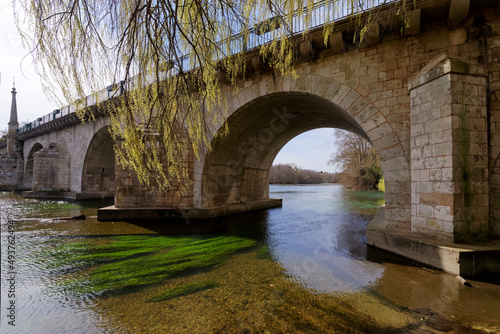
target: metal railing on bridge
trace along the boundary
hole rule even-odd
[[[367,10],[371,10],[381,6],[400,1],[401,0],[324,0],[316,3],[310,8],[304,8],[304,13],[308,16],[308,20],[304,20],[302,15],[293,15],[290,31],[291,35],[301,34],[305,31],[320,27],[325,24],[343,20],[349,17]],[[105,100],[115,94],[121,95],[124,91],[124,81],[119,84],[114,84],[101,91],[86,97],[76,104],[69,105],[55,110],[20,127],[17,131],[19,133],[25,132],[47,123],[75,112],[80,105],[86,107]],[[242,32],[221,43],[228,43],[229,47],[230,55],[248,51],[259,47],[270,42],[279,37],[276,30],[270,31],[262,28],[262,24],[268,23],[275,18],[271,18],[257,24],[246,33]],[[183,71],[188,71],[193,69],[192,55],[188,54],[181,58],[180,65]],[[171,69],[167,75],[176,75],[175,69]]]

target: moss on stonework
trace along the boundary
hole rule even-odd
[[[204,239],[197,239],[193,237],[180,238],[160,236],[118,236],[111,239],[107,244],[97,244],[89,242],[66,244],[43,252],[43,256],[49,259],[47,267],[57,274],[89,268],[89,273],[81,278],[68,280],[61,285],[67,293],[99,294],[106,291],[119,291],[126,288],[135,287],[159,283],[170,277],[179,274],[188,274],[195,270],[206,269],[219,264],[229,255],[239,250],[255,245],[255,241],[248,239],[232,236],[223,236]]]
[[[455,59],[451,59],[452,64],[452,68],[453,72],[456,72],[465,74],[469,74],[471,71],[471,66],[469,63]]]

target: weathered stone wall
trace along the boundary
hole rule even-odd
[[[490,236],[495,237],[500,239],[500,19],[495,11],[491,11],[485,14],[488,24],[489,38],[486,45],[488,50],[488,58],[485,58],[485,65],[489,73],[489,97],[490,97],[488,109],[489,113],[488,117],[489,125],[488,132],[489,130],[489,188],[490,194],[489,198],[490,208],[489,216],[490,222]]]
[[[4,153],[0,153],[0,190],[10,191],[17,190],[22,180],[23,174],[23,167],[24,165],[23,160]]]
[[[32,189],[36,191],[70,191],[70,171],[69,167],[70,163],[70,156],[65,150],[61,150],[54,144],[52,144],[47,147],[37,151],[33,155],[33,184]]]
[[[47,165],[40,163],[37,164],[35,155],[33,155],[34,160],[31,160],[32,151],[33,147],[39,145],[44,148],[49,148],[51,145],[56,147],[60,155],[60,159],[63,155],[65,160],[69,165],[69,175],[64,172],[66,164],[57,159],[53,162],[54,177],[65,175],[68,179],[69,187],[66,181],[56,181],[52,187],[49,186],[49,182],[45,182],[44,190],[51,191],[56,191],[61,190],[61,186],[65,185],[62,189],[69,188],[70,192],[82,193],[82,181],[85,159],[92,140],[98,131],[109,124],[109,119],[102,117],[93,121],[82,124],[72,125],[60,130],[54,131],[32,138],[25,140],[23,146],[23,155],[25,159],[25,175],[32,169],[33,176],[37,173],[46,173],[51,163],[50,159],[43,160]],[[35,182],[40,181],[33,177],[31,181],[28,174],[27,181],[30,183],[24,185],[28,188],[31,189]],[[41,168],[46,172],[36,172],[37,168]],[[29,167],[30,163],[32,163],[33,167]]]
[[[193,188],[194,160],[194,152],[190,150],[183,153],[177,160],[179,163],[179,171],[184,170],[179,181],[174,176],[168,191],[151,190],[147,185],[141,185],[136,176],[117,165],[115,171],[116,175],[115,188],[115,207],[120,208],[184,208],[193,207]]]
[[[114,193],[115,189],[115,166],[92,166],[86,169],[86,175],[84,175],[83,183],[82,192],[96,193],[103,192],[109,192]]]
[[[419,234],[454,242],[463,242],[485,238],[489,233],[488,210],[488,166],[486,90],[486,71],[482,65],[473,64],[453,59],[444,55],[434,60],[419,73],[411,82],[411,148],[412,208],[411,229]]]

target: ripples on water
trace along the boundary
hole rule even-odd
[[[171,234],[172,230],[160,225],[143,222],[132,224],[118,222],[102,223],[95,220],[95,208],[109,205],[102,202],[79,202],[25,200],[13,195],[4,194],[0,199],[2,215],[2,241],[6,240],[7,213],[16,226],[17,310],[16,328],[8,326],[2,313],[2,333],[292,333],[368,332],[417,333],[493,332],[499,330],[498,314],[500,294],[496,286],[480,285],[473,289],[462,287],[453,276],[436,271],[413,266],[405,261],[366,248],[366,226],[383,202],[383,193],[348,191],[337,185],[317,185],[312,186],[270,186],[271,197],[283,198],[283,207],[225,218],[217,221],[227,227],[223,232],[184,236]],[[249,241],[248,245],[210,266],[195,266],[148,285],[99,290],[93,278],[99,270],[106,270],[106,262],[82,262],[81,254],[100,251],[120,240],[132,240],[142,245],[158,243],[160,234],[165,241],[149,253],[139,253],[130,257],[146,264],[149,255],[165,254],[165,260],[181,240],[215,240],[234,237]],[[141,276],[134,262],[114,258],[109,268],[120,268],[115,277]],[[200,283],[208,282],[207,287],[190,294],[152,303],[156,296],[184,287],[198,287]],[[2,311],[7,307],[4,278],[7,270],[2,261]],[[83,221],[53,220],[57,218],[82,214],[91,217]],[[190,252],[205,253],[188,245]],[[2,257],[6,245],[2,242]],[[87,245],[82,248],[73,244]]]

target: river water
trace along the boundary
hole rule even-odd
[[[465,287],[454,276],[421,266],[366,246],[366,227],[384,201],[382,193],[349,191],[336,184],[323,185],[271,185],[270,196],[283,199],[283,207],[199,223],[184,220],[172,227],[152,222],[97,222],[96,208],[111,204],[104,201],[69,202],[28,200],[6,193],[0,194],[2,255],[1,333],[334,333],[500,333],[500,289],[498,285],[471,280],[473,287]],[[86,214],[86,220],[66,220],[58,218]],[[184,235],[186,228],[192,233]]]

